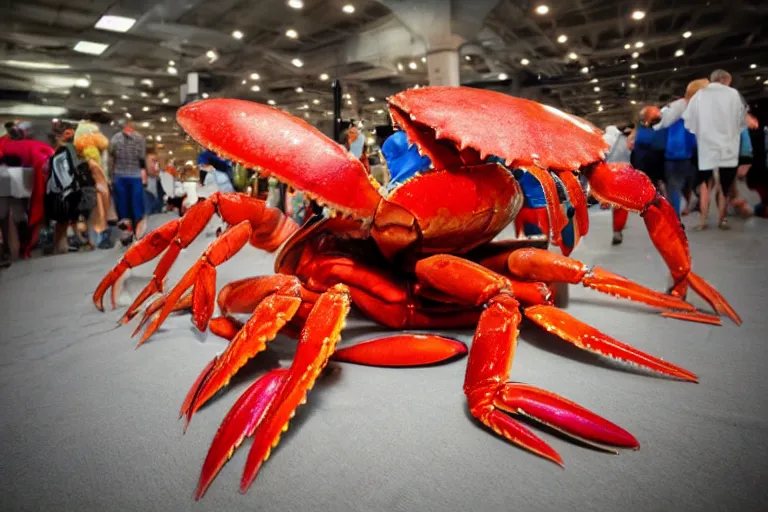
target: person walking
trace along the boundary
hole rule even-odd
[[[685,111],[682,116],[685,128],[696,136],[698,160],[698,169],[696,181],[700,196],[700,223],[695,229],[700,232],[708,227],[708,220],[710,192],[714,192],[719,211],[719,229],[729,229],[726,219],[727,207],[727,196],[736,176],[739,158],[741,133],[747,126],[747,110],[740,94],[731,87],[732,77],[727,71],[719,69],[712,72],[709,85],[701,89],[691,98]],[[720,186],[717,191],[717,180]]]
[[[114,192],[113,196],[123,232],[122,243],[127,246],[133,239],[137,240],[141,239],[146,230],[146,220],[144,186],[147,180],[146,167],[146,142],[143,136],[135,131],[130,122],[125,122],[122,130],[114,135],[110,142],[110,151],[113,161],[112,169]]]
[[[606,127],[603,138],[610,145],[610,149],[606,157],[606,161],[610,163],[627,162],[631,161],[631,155],[628,137],[614,125]],[[612,220],[613,232],[612,245],[620,245],[623,241],[623,231],[626,225],[628,218],[628,211],[618,207],[612,207]]]
[[[661,121],[654,126],[655,130],[667,129],[664,169],[667,188],[667,197],[680,219],[682,215],[681,208],[683,195],[687,195],[688,203],[687,208],[690,209],[690,197],[686,193],[694,187],[696,176],[696,169],[693,162],[693,158],[696,151],[696,136],[686,129],[682,117],[692,97],[700,90],[709,85],[709,79],[699,79],[689,83],[684,97],[674,101],[661,111]]]

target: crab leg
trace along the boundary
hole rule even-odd
[[[107,290],[112,289],[111,299],[113,310],[116,306],[117,291],[113,286],[126,270],[140,265],[153,259],[166,249],[178,232],[180,224],[179,219],[175,219],[154,230],[148,234],[138,243],[130,247],[120,261],[102,280],[93,294],[93,303],[98,310],[104,312],[103,297]]]
[[[468,303],[473,300],[478,305],[486,303],[501,292],[510,293],[506,278],[476,263],[451,255],[434,255],[419,261],[416,266],[416,273],[419,280],[442,292],[459,297]],[[677,378],[694,375],[677,366],[643,352],[628,345],[622,344],[590,327],[591,344],[583,344],[570,335],[560,337],[565,341],[572,343],[580,348],[613,355],[617,359],[646,368],[653,371]],[[573,330],[580,332],[587,329],[579,323]],[[550,306],[536,306],[528,309],[541,308],[550,308]],[[570,332],[569,325],[564,326],[565,331]],[[550,309],[558,311],[555,307]],[[545,327],[549,327],[548,322]]]
[[[267,207],[265,202],[242,194],[230,194],[216,192],[206,200],[195,204],[179,222],[178,235],[174,238],[170,247],[156,267],[152,279],[140,293],[121,319],[121,324],[130,321],[148,297],[163,290],[163,283],[167,274],[181,251],[192,243],[208,223],[213,215],[217,212],[226,223],[233,225],[246,221],[250,223],[252,230],[249,242],[255,247],[270,252],[276,250],[298,227],[292,219],[283,215],[278,209]]]
[[[552,243],[562,248],[564,245],[562,237],[562,231],[569,222],[565,215],[562,208],[554,179],[547,170],[541,168],[536,166],[521,167],[532,175],[539,181],[543,188],[547,203],[547,208],[549,215],[549,222],[552,239]]]
[[[130,321],[136,314],[143,303],[151,296],[164,290],[164,282],[167,275],[182,249],[186,248],[202,231],[215,213],[215,206],[213,201],[208,200],[195,204],[179,221],[179,229],[170,246],[159,262],[150,281],[131,304],[119,322],[124,324]]]
[[[201,331],[205,329],[213,311],[216,272],[215,267],[221,265],[239,251],[248,241],[252,230],[249,222],[245,221],[227,230],[209,246],[201,257],[187,272],[168,294],[164,305],[159,314],[148,326],[139,343],[140,347],[157,329],[171,312],[179,299],[186,290],[194,285],[193,298],[193,319],[195,324]]]
[[[243,393],[230,410],[222,422],[214,438],[202,468],[197,488],[194,496],[195,500],[201,499],[220,470],[228,461],[246,437],[251,436],[256,428],[260,424],[284,382],[289,370],[281,368],[270,371],[261,377]]]
[[[661,255],[671,272],[674,282],[671,294],[678,297],[685,297],[688,284],[712,306],[717,313],[728,316],[737,324],[741,324],[740,317],[721,294],[703,279],[692,272],[687,238],[674,210],[665,198],[659,195],[648,177],[626,164],[612,164],[600,163],[585,172],[590,182],[593,194],[599,200],[640,214],[645,222],[652,242]]]
[[[517,342],[518,328],[521,319],[518,302],[509,294],[502,292],[489,301],[488,308],[483,312],[471,347],[465,380],[464,389],[472,415],[492,430],[509,441],[540,456],[563,466],[563,460],[556,451],[526,427],[503,412],[527,417],[554,428],[572,437],[592,443],[638,449],[640,444],[629,432],[577,404],[555,394],[527,385],[508,382]]]
[[[166,296],[160,296],[147,307],[143,316],[133,333],[132,337],[136,336],[148,319],[158,311],[164,307],[166,300]],[[193,292],[189,291],[178,300],[178,301],[174,306],[171,312],[193,309]]]
[[[671,296],[646,288],[623,277],[598,267],[590,269],[580,261],[540,249],[532,248],[527,248],[514,251],[509,255],[507,262],[509,272],[516,278],[548,282],[566,282],[572,284],[582,283],[586,287],[605,293],[643,303],[657,308],[688,311],[692,312],[696,311],[695,307],[676,297]]]
[[[508,383],[521,318],[519,302],[506,290],[505,278],[475,263],[450,255],[438,255],[417,262],[416,272],[419,279],[446,293],[454,292],[469,300],[473,295],[476,303],[486,303],[487,307],[481,315],[470,350],[464,387],[472,415],[507,440],[561,465],[563,460],[550,446],[521,424],[502,412],[524,415],[558,429],[571,436],[591,442],[626,447],[638,447],[637,441],[626,431],[584,408],[557,395],[527,385]]]
[[[218,391],[227,385],[232,377],[247,361],[266,348],[267,343],[275,338],[278,333],[295,315],[301,303],[300,283],[295,276],[281,276],[285,278],[283,285],[265,298],[256,306],[250,318],[233,339],[222,354],[218,356],[205,368],[191,388],[182,406],[180,414],[187,416],[186,425],[190,421],[193,414]]]
[[[246,492],[256,477],[263,463],[269,457],[272,448],[278,444],[282,432],[287,430],[288,424],[298,406],[305,402],[307,393],[311,390],[318,376],[333,353],[338,342],[350,307],[350,298],[347,288],[342,285],[337,285],[321,295],[310,314],[299,340],[295,356],[288,375],[282,385],[279,394],[268,408],[261,422],[254,430],[254,441],[248,456],[241,482],[241,492]]]

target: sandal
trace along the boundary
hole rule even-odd
[[[728,223],[725,219],[721,221],[718,226],[720,230],[730,230],[731,228]]]

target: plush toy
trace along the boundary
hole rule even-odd
[[[97,125],[90,123],[80,123],[75,132],[74,145],[79,157],[88,163],[92,175],[96,184],[97,196],[97,206],[92,210],[88,223],[91,231],[90,236],[90,242],[94,244],[106,244],[105,238],[107,230],[107,219],[110,200],[110,193],[101,155],[109,146],[109,141],[100,131]]]

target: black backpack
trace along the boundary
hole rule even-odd
[[[67,143],[58,148],[49,160],[49,177],[46,185],[45,204],[46,213],[51,220],[55,220],[59,222],[74,221],[81,215],[87,216],[96,205],[96,193],[95,182],[90,171],[87,161],[80,160],[72,143]]]

